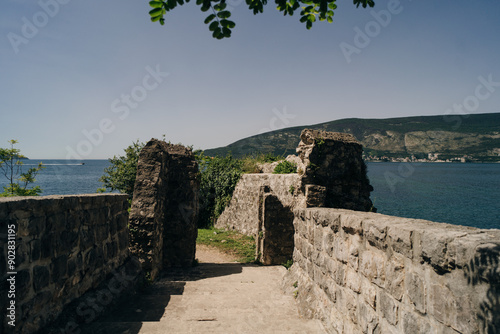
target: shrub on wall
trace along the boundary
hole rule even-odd
[[[288,174],[297,173],[297,166],[296,164],[285,160],[277,165],[274,170],[273,173],[274,174]]]

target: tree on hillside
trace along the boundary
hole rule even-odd
[[[105,174],[98,180],[103,183],[105,187],[111,191],[117,190],[128,195],[130,200],[132,199],[137,170],[137,165],[139,157],[139,153],[145,144],[137,140],[125,149],[125,156],[115,156],[108,161],[112,164],[104,170]]]
[[[0,168],[3,174],[8,181],[8,185],[3,187],[5,192],[0,193],[0,197],[17,196],[38,196],[43,190],[38,186],[29,189],[28,186],[36,181],[35,176],[44,168],[45,168],[41,162],[35,167],[29,168],[27,172],[23,172],[23,161],[21,160],[27,158],[21,154],[19,149],[14,148],[14,145],[19,142],[16,140],[9,140],[10,148],[0,148]]]
[[[293,16],[294,12],[300,9],[300,22],[305,23],[308,30],[316,20],[323,21],[333,22],[334,11],[337,7],[336,0],[274,0],[277,6],[277,10],[287,15]],[[231,36],[231,31],[236,25],[233,21],[229,20],[231,13],[228,9],[226,0],[196,0],[196,4],[201,7],[201,11],[210,13],[206,18],[204,22],[209,25],[209,30],[213,32],[213,37],[219,39],[227,38]],[[189,2],[189,0],[154,0],[149,2],[150,6],[154,8],[149,12],[152,22],[158,22],[163,26],[165,22],[164,15],[178,6]],[[254,14],[262,13],[265,5],[267,5],[267,0],[246,0],[249,10],[252,10]],[[375,6],[374,0],[353,0],[354,5],[363,7],[363,8]]]

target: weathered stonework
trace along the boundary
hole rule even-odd
[[[216,223],[217,228],[233,229],[256,238],[258,258],[263,264],[278,264],[290,260],[293,243],[291,236],[292,230],[293,210],[297,208],[316,207],[325,207],[344,208],[365,211],[374,210],[368,195],[372,189],[366,175],[366,167],[362,157],[362,148],[352,135],[306,129],[302,131],[301,140],[297,149],[299,156],[288,156],[286,160],[297,164],[297,174],[247,174],[242,176],[236,187],[231,201]],[[278,163],[261,165],[262,170],[271,171]]]
[[[300,312],[304,316],[322,319],[329,333],[495,333],[500,327],[500,230],[482,230],[474,228],[346,210],[320,208],[296,209],[294,222],[295,234],[294,264],[285,277],[284,287],[288,292],[296,294]]]
[[[235,230],[243,234],[257,237],[260,231],[259,222],[261,215],[262,198],[265,193],[272,194],[279,199],[283,206],[289,208],[292,212],[297,202],[296,197],[300,187],[300,176],[296,174],[243,174],[235,189],[231,201],[217,221],[215,227],[219,228]]]
[[[181,145],[174,145],[152,138],[141,151],[138,163],[137,174],[130,215],[130,241],[131,252],[138,257],[143,266],[143,270],[150,273],[152,279],[155,279],[161,270],[173,266],[191,266],[195,257],[195,245],[197,234],[198,200],[199,181],[197,177],[198,167],[191,150]]]
[[[323,205],[315,205],[316,201],[307,206],[322,206],[334,208],[342,208],[360,211],[374,211],[370,197],[370,193],[373,189],[366,175],[366,166],[362,158],[362,146],[351,134],[330,132],[318,130],[304,129],[301,134],[301,141],[297,148],[297,153],[302,163],[299,167],[304,170],[302,182],[304,188],[311,185],[322,186],[325,192]]]
[[[4,307],[9,299],[7,293],[10,288],[7,283],[7,277],[15,276],[16,333],[32,333],[56,319],[67,305],[104,282],[110,274],[117,271],[129,259],[128,240],[128,229],[127,196],[118,194],[94,194],[86,195],[0,198],[0,304],[2,308],[2,328],[10,334],[12,327],[7,324],[8,318],[4,317]],[[7,242],[8,228],[16,230],[15,247],[16,251],[15,270],[7,270],[8,248]],[[8,271],[18,272],[16,275],[7,275]]]

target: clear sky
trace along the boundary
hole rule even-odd
[[[8,139],[17,139],[23,153],[32,158],[107,158],[124,153],[123,149],[137,139],[144,141],[165,135],[167,140],[204,149],[222,146],[251,135],[285,127],[312,124],[345,118],[382,118],[453,113],[487,113],[500,111],[500,2],[495,0],[469,1],[394,0],[386,1],[376,0],[375,9],[356,9],[350,0],[339,0],[333,23],[317,22],[310,31],[299,20],[299,16],[285,17],[276,10],[273,2],[269,2],[261,15],[253,16],[243,0],[228,0],[236,26],[230,39],[214,40],[203,21],[206,16],[193,1],[167,14],[165,26],[150,22],[148,1],[3,0],[0,5],[0,95],[1,99],[0,147],[6,147]]]

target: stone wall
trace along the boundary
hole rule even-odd
[[[486,230],[354,211],[320,208],[296,209],[294,218],[295,235],[294,264],[288,272],[284,281],[285,289],[296,296],[302,316],[322,319],[329,333],[497,333],[500,326],[500,230]]]
[[[130,245],[132,254],[138,257],[142,264],[144,271],[149,273],[151,278],[155,279],[163,268],[174,266],[191,266],[195,257],[197,230],[199,181],[197,177],[198,167],[191,150],[181,145],[173,145],[159,140],[153,139],[144,146],[140,153],[137,169],[137,174],[130,215]]]
[[[111,194],[94,194],[86,195],[0,198],[0,285],[0,304],[2,308],[2,328],[11,333],[13,328],[6,323],[13,318],[4,317],[6,306],[15,300],[15,331],[19,333],[32,333],[56,319],[65,306],[88,291],[96,288],[114,271],[118,270],[128,258],[128,230],[127,195]],[[8,240],[15,240],[15,268],[8,268]],[[13,287],[15,287],[15,299],[9,298]],[[15,238],[10,236],[15,229]]]
[[[257,258],[264,264],[282,264],[291,258],[293,243],[293,210],[297,208],[316,207],[327,207],[351,209],[363,211],[375,210],[369,196],[372,188],[366,175],[366,167],[362,157],[362,148],[353,135],[305,129],[301,135],[301,141],[297,148],[298,156],[288,156],[286,160],[297,164],[297,174],[247,174],[242,176],[236,187],[229,205],[219,218],[215,225],[218,228],[232,229],[244,234],[254,236],[257,244]],[[278,163],[260,165],[261,170],[271,171]]]
[[[293,211],[296,201],[295,197],[299,190],[300,186],[300,176],[297,174],[243,174],[233,193],[233,196],[229,204],[216,222],[215,227],[225,229],[235,230],[243,234],[257,237],[260,231],[259,222],[261,214],[260,207],[262,204],[262,197],[264,193],[271,193],[286,207]]]
[[[297,152],[301,162],[299,168],[304,171],[302,178],[303,191],[306,195],[308,207],[316,207],[321,206],[335,208],[341,208],[360,211],[375,211],[370,198],[370,193],[373,189],[369,182],[365,163],[362,158],[362,146],[351,134],[322,131],[318,130],[304,129],[301,134],[301,140],[297,148]],[[317,200],[323,191],[322,200]]]
[[[293,223],[294,217],[293,212],[290,207],[284,206],[277,196],[271,193],[264,193],[259,201],[260,205],[259,222],[259,234],[257,237],[257,258],[261,263],[266,265],[277,264],[282,264],[292,259],[294,247],[294,228]]]

